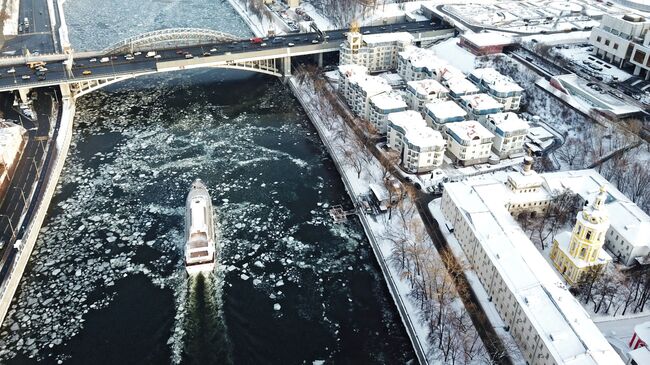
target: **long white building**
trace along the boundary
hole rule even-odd
[[[587,313],[567,289],[556,271],[552,268],[523,231],[509,211],[508,206],[522,204],[528,194],[533,201],[540,192],[526,189],[516,192],[504,183],[493,178],[486,178],[445,184],[440,206],[447,225],[457,239],[500,316],[507,326],[528,364],[535,365],[566,364],[595,365],[622,365],[623,362],[594,324]],[[562,184],[562,179],[552,184]]]
[[[516,111],[519,110],[523,89],[509,77],[503,75],[494,69],[492,68],[480,68],[474,70],[468,75],[468,79],[476,84],[481,89],[503,105],[504,111]]]
[[[422,173],[431,171],[442,164],[445,148],[445,142],[440,133],[428,127],[420,114],[412,110],[402,112],[389,114],[388,121],[387,144],[389,148],[399,151],[401,160],[400,164],[407,172],[416,173]]]
[[[436,80],[432,79],[424,79],[416,81],[409,81],[407,84],[406,93],[406,97],[408,104],[411,109],[424,114],[425,108],[425,104],[438,100],[445,100],[448,96],[448,89],[446,88]]]
[[[513,157],[524,153],[523,145],[530,126],[516,114],[512,112],[499,113],[488,115],[486,120],[482,123],[494,136],[492,147],[492,151],[501,158]]]
[[[354,113],[360,117],[368,120],[370,116],[370,102],[371,98],[377,95],[391,91],[391,87],[385,79],[376,76],[366,75],[359,75],[350,79],[348,104]]]
[[[447,124],[444,132],[446,136],[447,144],[447,154],[457,165],[466,166],[487,162],[490,156],[490,151],[494,135],[479,123],[475,121],[471,120]]]
[[[413,39],[412,35],[406,32],[375,34],[363,35],[356,31],[351,31],[347,33],[347,39],[341,44],[340,55],[340,64],[353,64],[365,66],[371,73],[396,69],[398,62],[398,53],[402,51],[413,43]]]
[[[455,71],[457,70],[451,66],[445,61],[438,58],[433,50],[421,48],[414,46],[407,46],[404,51],[398,53],[398,61],[397,72],[405,81],[415,81],[427,78],[433,78],[440,81],[439,75],[449,69]]]

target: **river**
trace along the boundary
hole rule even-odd
[[[351,204],[334,166],[305,114],[285,86],[272,77],[222,70],[201,70],[154,76],[127,82],[85,96],[77,102],[74,139],[62,178],[20,289],[0,334],[1,361],[10,364],[55,363],[77,364],[214,363],[256,364],[341,363],[404,363],[415,356],[360,225],[355,221],[335,225],[327,215],[330,205]],[[182,267],[184,200],[194,178],[202,178],[210,191],[217,212],[221,247],[219,268],[206,278],[189,281]],[[157,18],[156,22],[144,22],[143,32],[169,22],[170,26],[192,26],[190,17],[185,25],[172,20],[180,1],[154,2],[135,7],[124,0],[107,1],[69,0],[65,5],[72,38],[82,49],[108,45],[111,39],[84,39],[87,32],[104,28],[110,19],[126,18],[126,25],[107,34],[123,34],[130,20]],[[221,29],[243,35],[245,27],[225,1],[202,2],[199,8],[232,15]],[[103,8],[95,29],[86,18],[94,3]],[[197,22],[201,25],[205,15],[200,11]],[[105,2],[125,5],[108,7]]]

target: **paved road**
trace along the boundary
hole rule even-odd
[[[6,41],[0,51],[5,55],[9,52],[15,52],[16,56],[24,54],[24,50],[28,49],[31,53],[38,52],[43,54],[48,53],[56,53],[52,32],[52,27],[47,5],[47,0],[20,0],[19,13],[19,22],[23,27],[23,31],[19,32],[18,36],[13,39]],[[25,27],[24,22],[26,17],[29,22],[29,27]]]
[[[7,100],[5,104],[6,117],[10,119],[15,118],[28,130],[28,140],[20,160],[15,174],[11,181],[8,191],[0,205],[0,241],[5,243],[0,251],[0,281],[4,278],[6,264],[12,260],[13,243],[15,242],[14,234],[20,238],[20,232],[29,221],[28,217],[23,220],[23,224],[19,226],[21,216],[29,211],[30,203],[29,197],[37,181],[43,180],[42,171],[45,155],[45,149],[51,128],[50,119],[52,100],[48,94],[52,96],[52,91],[38,92],[37,113],[38,118],[34,121],[19,115],[9,107],[11,100]]]
[[[134,60],[127,60],[124,54],[105,55],[111,59],[105,63],[100,62],[102,57],[75,59],[75,64],[70,75],[65,71],[65,67],[62,62],[47,63],[46,80],[39,80],[35,71],[22,64],[0,68],[0,87],[36,87],[43,86],[56,81],[95,79],[101,76],[128,74],[136,72],[156,71],[156,66],[158,62],[181,60],[191,56],[196,57],[222,56],[229,53],[233,54],[303,46],[318,43],[332,43],[337,46],[344,40],[347,30],[337,30],[326,33],[326,39],[319,39],[317,33],[305,33],[266,38],[261,43],[253,44],[250,40],[246,39],[235,42],[208,44],[206,45],[158,51],[159,59],[145,57],[146,51],[139,55],[134,55]],[[450,29],[449,25],[424,21],[381,26],[364,27],[360,30],[365,34],[375,34],[402,31],[414,34],[427,31]],[[84,75],[84,71],[89,71],[92,73]],[[16,71],[10,74],[9,70]]]

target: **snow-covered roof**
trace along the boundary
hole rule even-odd
[[[645,343],[649,345],[650,345],[650,321],[648,321],[635,325],[634,330],[634,331],[639,339],[640,339]]]
[[[635,361],[636,364],[650,364],[650,348],[643,346],[628,353],[630,359]],[[630,364],[632,363],[631,361]]]
[[[373,96],[370,100],[371,104],[382,110],[402,109],[406,109],[407,105],[400,95],[400,94],[396,92],[390,91],[391,92],[386,92]]]
[[[489,32],[477,33],[470,32],[466,32],[461,36],[471,43],[479,47],[508,45],[514,43],[513,39],[500,33]]]
[[[388,118],[389,122],[389,127],[400,131],[404,136],[406,143],[419,147],[421,149],[432,147],[444,146],[445,142],[441,134],[427,126],[427,125],[421,114],[412,110],[405,111],[389,114]]]
[[[447,93],[448,89],[441,84],[437,80],[431,79],[422,79],[424,80],[410,81],[408,82],[409,90],[414,90],[418,96],[423,97],[430,95],[437,95],[441,93]]]
[[[484,93],[479,93],[481,94],[465,95],[461,96],[460,98],[464,105],[465,105],[476,111],[498,109],[503,109],[503,105],[489,95]]]
[[[350,82],[358,86],[366,95],[371,96],[390,91],[392,88],[385,79],[377,76],[365,75],[355,75],[350,78]]]
[[[617,231],[618,235],[622,237],[630,244],[634,246],[650,246],[650,217],[640,208],[632,202],[618,200],[606,205],[606,208],[609,213],[610,223],[611,227]],[[647,338],[650,343],[650,335]]]
[[[413,42],[413,37],[410,33],[406,32],[396,32],[392,33],[382,33],[374,34],[362,35],[362,39],[368,46],[372,46],[384,43],[396,42],[411,43]]]
[[[500,93],[517,92],[523,92],[523,89],[509,77],[503,75],[494,69],[492,68],[480,68],[472,71],[470,78],[474,78],[490,89]]]
[[[493,138],[494,136],[492,133],[479,123],[476,121],[471,120],[469,121],[465,121],[447,124],[447,128],[448,132],[452,132],[457,137],[464,141],[480,140],[488,138]]]
[[[386,80],[390,86],[394,87],[399,86],[404,84],[404,80],[399,74],[391,72],[386,72],[379,75],[378,76]]]
[[[442,68],[447,65],[447,62],[440,59],[435,55],[435,52],[429,49],[416,47],[417,46],[409,46],[403,51],[399,53],[400,57],[410,62],[414,67],[419,68],[425,68],[429,70],[438,70]]]
[[[565,188],[581,196],[585,201],[593,202],[601,187],[606,186],[608,197],[605,203],[605,209],[609,212],[610,227],[633,246],[650,246],[650,216],[646,213],[604,178],[594,170],[563,171],[540,174],[544,181],[544,186],[549,194],[562,192]]]
[[[339,73],[345,77],[350,77],[354,75],[363,75],[368,73],[368,68],[364,66],[355,64],[346,64],[338,66]]]
[[[475,94],[481,91],[476,85],[465,78],[454,73],[451,72],[445,75],[451,76],[450,78],[444,81],[444,83],[446,86],[453,94],[458,95]]]
[[[450,100],[441,101],[432,103],[427,103],[425,106],[429,114],[430,114],[439,120],[447,120],[451,118],[461,117],[463,118],[467,116],[466,111],[459,106],[456,102]]]
[[[504,132],[524,131],[523,133],[525,134],[529,127],[528,123],[522,119],[516,114],[512,112],[507,112],[503,113],[499,113],[491,114],[488,117],[488,123],[492,122],[498,129]]]
[[[445,184],[445,192],[462,211],[461,217],[466,220],[495,268],[518,303],[515,307],[521,308],[552,355],[555,363],[570,364],[622,364],[621,360],[591,320],[586,312],[564,285],[558,275],[545,260],[505,207],[509,196],[516,196],[503,183],[493,178],[480,179]]]

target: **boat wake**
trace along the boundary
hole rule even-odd
[[[184,325],[185,335],[181,363],[186,364],[231,364],[232,360],[229,342],[226,333],[226,327],[223,319],[222,304],[222,274],[217,271],[210,273],[201,273],[189,276],[187,312]]]

